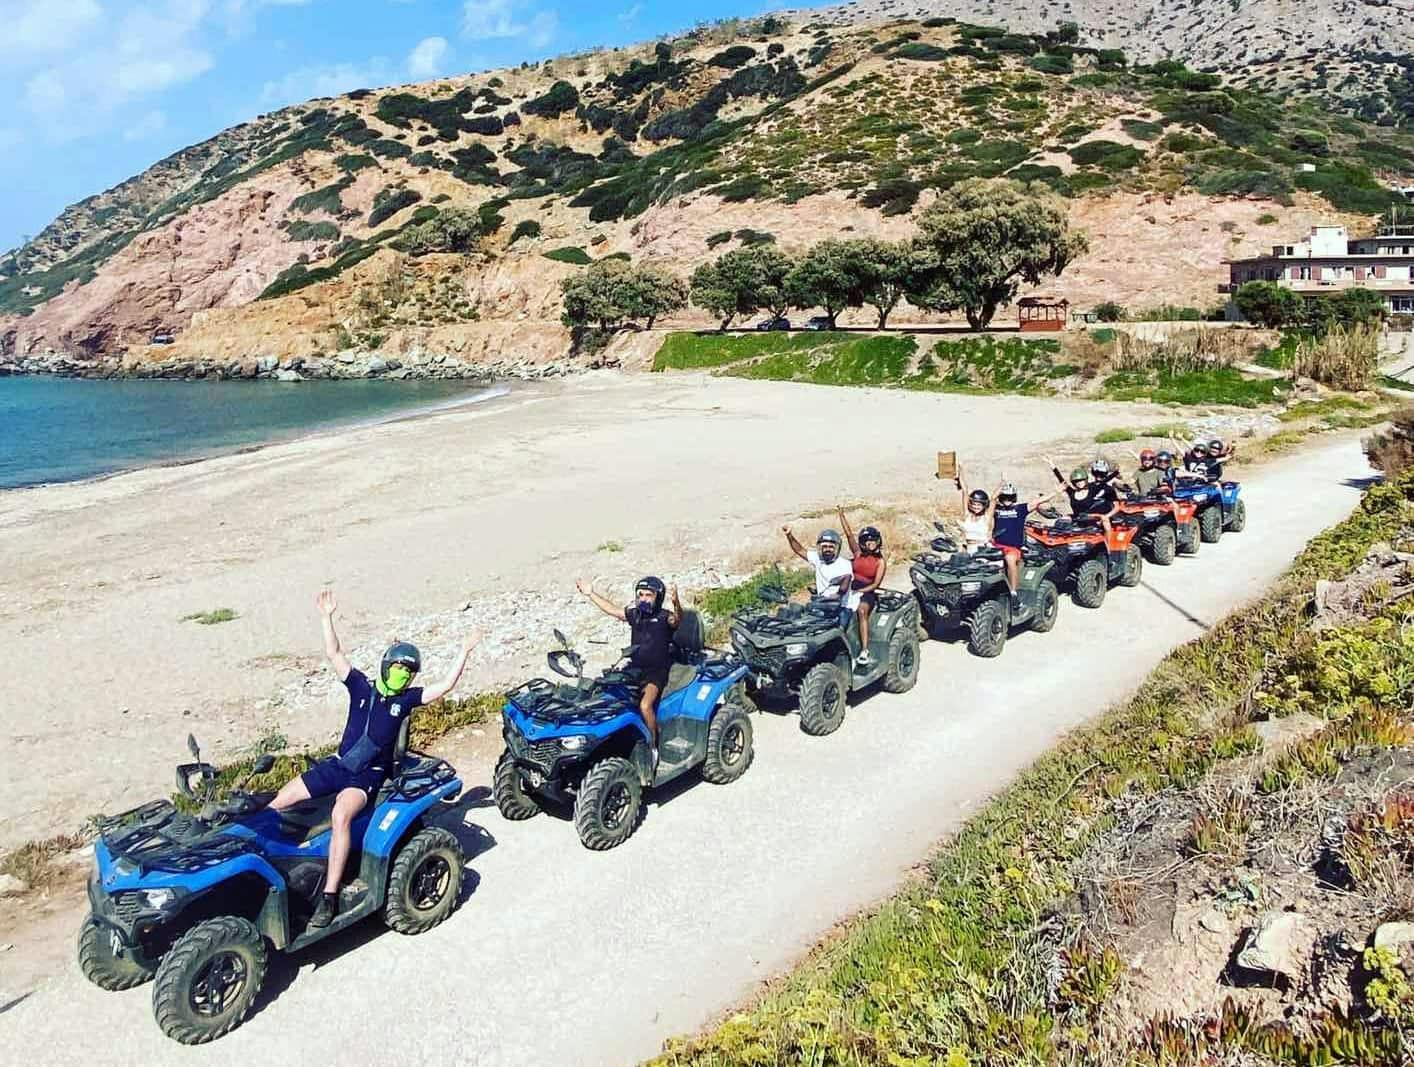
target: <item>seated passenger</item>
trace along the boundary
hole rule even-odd
[[[1138,454],[1139,466],[1133,477],[1132,486],[1136,494],[1142,497],[1154,496],[1165,482],[1165,474],[1157,466],[1157,453],[1154,449],[1145,448]]]
[[[837,512],[852,553],[852,578],[845,606],[857,614],[861,647],[857,660],[860,665],[868,666],[872,659],[868,646],[868,627],[869,617],[877,601],[876,592],[883,582],[888,567],[882,553],[882,535],[874,526],[866,526],[860,531],[857,540],[842,507]]]

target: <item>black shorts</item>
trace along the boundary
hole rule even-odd
[[[329,757],[313,765],[301,777],[312,799],[336,794],[347,788],[358,788],[371,800],[377,793],[387,776],[385,768],[380,765],[372,765],[357,773],[351,772],[334,757]]]
[[[650,665],[638,667],[641,682],[645,685],[652,684],[657,686],[660,695],[665,690],[670,672],[670,665]]]
[[[877,605],[877,591],[868,591],[860,594],[859,599],[861,605],[868,604],[872,608]]]

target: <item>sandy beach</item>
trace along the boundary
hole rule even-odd
[[[1090,456],[1099,429],[1162,422],[1162,413],[1139,405],[920,394],[721,379],[602,372],[559,384],[524,387],[493,403],[326,435],[193,464],[0,494],[0,552],[7,578],[0,595],[0,636],[9,658],[44,681],[0,695],[5,734],[0,772],[11,786],[0,814],[0,848],[75,827],[95,812],[111,812],[164,791],[190,730],[219,761],[246,750],[257,737],[280,735],[293,745],[329,739],[343,720],[337,692],[321,665],[313,595],[326,584],[339,591],[344,642],[364,659],[395,634],[422,643],[430,671],[438,670],[463,630],[478,624],[488,635],[460,691],[468,693],[536,671],[552,618],[587,629],[595,613],[573,595],[573,578],[584,574],[617,592],[646,570],[693,588],[776,546],[782,521],[813,531],[824,520],[799,518],[842,500],[883,502],[951,497],[929,474],[938,448],[955,448],[967,456],[977,481],[1005,474],[1025,486],[1046,484],[1042,454]],[[207,627],[182,619],[220,607],[234,610],[235,621]]]

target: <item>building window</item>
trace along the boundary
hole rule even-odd
[[[1393,312],[1403,314],[1414,313],[1414,297],[1406,297],[1396,296],[1391,299],[1391,303]]]

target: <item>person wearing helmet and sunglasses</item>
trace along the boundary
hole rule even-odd
[[[384,652],[377,679],[372,682],[349,662],[332,621],[338,605],[332,592],[324,589],[317,598],[327,661],[349,693],[349,712],[336,755],[320,761],[282,787],[269,806],[278,812],[307,800],[334,795],[328,863],[321,896],[308,925],[317,928],[327,926],[337,914],[339,889],[351,847],[351,822],[376,794],[393,771],[398,736],[415,708],[438,701],[455,688],[480,637],[475,631],[465,639],[447,676],[430,686],[414,687],[410,684],[421,669],[421,655],[414,645],[398,640]]]
[[[1083,467],[1074,468],[1068,479],[1063,476],[1058,466],[1052,463],[1052,471],[1069,501],[1074,518],[1090,517],[1097,520],[1108,538],[1111,532],[1109,516],[1118,505],[1118,496],[1115,486],[1108,479],[1101,481],[1093,478],[1090,471]]]
[[[669,589],[657,576],[646,576],[636,583],[634,602],[622,608],[596,593],[589,584],[580,579],[575,587],[606,614],[627,623],[631,627],[632,666],[642,674],[643,690],[640,700],[640,711],[651,739],[654,765],[656,770],[658,734],[656,718],[658,702],[667,683],[672,661],[671,648],[672,636],[684,616],[676,584]],[[664,601],[670,595],[672,611],[664,610]]]
[[[1210,482],[1219,482],[1223,479],[1223,463],[1234,455],[1236,447],[1225,444],[1221,439],[1214,439],[1208,442],[1196,441],[1190,447],[1184,459],[1185,467],[1194,477]]]
[[[852,577],[845,606],[857,614],[861,649],[856,661],[861,665],[869,665],[872,659],[868,646],[868,627],[869,617],[877,601],[876,591],[881,586],[886,574],[887,564],[882,554],[883,539],[879,530],[871,525],[863,527],[856,537],[841,506],[838,515],[852,554]]]
[[[1159,473],[1161,481],[1156,493],[1172,493],[1176,478],[1176,472],[1173,465],[1173,455],[1169,450],[1161,449],[1156,452],[1154,462],[1155,470]]]
[[[820,598],[837,599],[841,606],[841,624],[846,624],[848,620],[847,596],[853,577],[853,565],[851,560],[841,555],[842,538],[838,532],[832,529],[825,529],[818,535],[815,550],[806,550],[793,533],[789,526],[783,526],[782,530],[792,551],[812,566],[815,578],[815,595]]]
[[[979,503],[986,502],[984,514],[988,514],[987,543],[1002,552],[1013,611],[1020,608],[1019,589],[1019,578],[1028,521],[1031,511],[1047,503],[1060,493],[1059,489],[1049,494],[1037,494],[1026,502],[1020,502],[1017,488],[1010,482],[1004,482],[997,490],[994,501],[982,490],[967,490],[960,464],[954,480],[967,503],[969,514],[962,524],[969,542],[977,524],[972,508],[974,499]],[[970,522],[974,530],[967,530]]]

